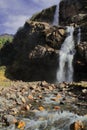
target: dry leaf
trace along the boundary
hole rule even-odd
[[[44,111],[45,110],[44,107],[40,106],[38,109],[41,111]]]
[[[54,106],[55,111],[56,110],[60,109],[60,107],[58,106]]]
[[[25,127],[25,122],[23,121],[19,121],[18,126],[19,129],[21,129]]]
[[[55,97],[59,99],[60,97],[61,99],[61,95],[59,94]]]
[[[55,101],[59,101],[59,100],[61,97],[61,95],[59,94],[55,97],[51,98],[51,100]]]

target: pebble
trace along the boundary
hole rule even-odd
[[[16,94],[14,93],[13,92],[10,96],[10,98],[15,100],[16,98]]]
[[[19,106],[20,104],[21,106],[22,102],[20,98],[16,98],[16,101]]]
[[[9,99],[11,98],[9,97],[11,97],[9,93],[6,93],[6,98]]]
[[[14,113],[11,114],[15,114],[14,115],[18,113],[19,110],[17,108],[13,108],[10,110]]]
[[[28,99],[31,100],[35,99],[34,98],[33,95],[28,95]]]
[[[21,95],[21,99],[23,103],[26,103],[26,101],[24,97],[22,96]]]
[[[65,83],[60,83],[59,86],[61,88],[65,88],[66,84],[65,86]]]
[[[82,91],[83,93],[87,93],[87,89],[83,89]]]

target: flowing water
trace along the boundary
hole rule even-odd
[[[30,112],[25,115],[21,115],[21,116],[16,118],[19,120],[23,120],[21,121],[25,122],[25,127],[22,129],[21,127],[21,130],[72,130],[71,127],[70,129],[72,123],[79,121],[83,123],[85,128],[84,130],[86,130],[87,126],[87,115],[81,116],[78,115],[73,112],[70,112],[66,110],[68,109],[63,110],[61,105],[60,104],[61,100],[65,97],[66,97],[64,93],[62,94],[64,95],[60,95],[63,93],[58,94],[58,96],[57,100],[51,100],[56,97],[55,92],[59,91],[57,90],[54,91],[46,94],[43,99],[41,103],[40,101],[40,106],[44,106],[46,108],[42,110],[35,109]],[[12,124],[11,125],[5,128],[1,128],[0,130],[19,130],[16,125]],[[54,106],[60,106],[60,109],[54,109]],[[71,105],[74,105],[70,103],[70,107],[72,108],[73,106]],[[70,97],[69,98],[70,100]]]
[[[79,26],[78,31],[77,42],[78,46],[80,44],[81,38],[81,28]]]
[[[60,0],[58,0],[58,6],[57,4],[54,16],[53,25],[59,26],[57,25],[59,25],[59,8]]]
[[[36,115],[36,119],[31,119],[33,120],[28,119],[24,119],[26,123],[26,125],[25,130],[70,130],[70,124],[72,124],[74,122],[79,121],[77,120],[83,121],[87,123],[87,116],[81,117],[83,116],[79,116],[75,114],[69,112],[63,111],[65,112],[52,112],[45,111],[41,112],[37,112]]]
[[[73,58],[75,53],[75,49],[73,48],[75,48],[73,35],[74,31],[74,27],[72,26],[68,26],[67,29],[67,36],[64,42],[61,47],[59,54],[59,68],[57,74],[57,81],[60,82],[66,81],[69,82],[73,81],[73,63],[72,65],[73,61]]]
[[[22,130],[73,130],[69,127],[71,127],[71,123],[72,125],[73,123],[78,121],[83,122],[83,123],[85,127],[86,128],[87,128],[86,123],[87,125],[87,116],[79,116],[76,114],[66,111],[60,112],[62,111],[55,111],[57,112],[51,111],[44,111],[46,110],[43,111],[39,112],[41,111],[36,112],[34,117],[32,118],[22,118],[22,121],[24,121],[26,125],[24,129]],[[4,130],[19,130],[14,126],[16,125],[11,125],[7,128],[3,129]]]

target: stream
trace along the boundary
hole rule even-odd
[[[17,117],[18,120],[21,120],[26,123],[25,124],[24,128],[20,130],[80,130],[80,126],[82,128],[81,130],[83,130],[84,127],[86,128],[84,130],[87,130],[87,119],[86,110],[85,108],[85,113],[83,115],[80,113],[81,109],[79,111],[79,107],[78,107],[73,103],[75,103],[77,99],[71,97],[62,92],[57,92],[57,90],[52,91],[54,92],[50,92],[44,93],[42,94],[44,98],[35,103],[34,101],[34,104],[36,108],[36,109],[31,108],[33,109],[25,114],[27,115],[23,115],[21,112],[20,116]],[[15,124],[11,124],[11,125],[5,128],[1,128],[0,130],[19,130]],[[73,126],[73,124],[76,122],[78,125],[78,129],[75,129]],[[40,106],[41,106],[39,110],[38,107]],[[65,100],[66,97],[66,102]],[[32,101],[31,102],[32,104]],[[80,114],[77,114],[78,113]]]
[[[50,112],[48,111],[44,111],[42,112],[36,112],[35,114],[35,118],[33,119],[24,118],[23,120],[27,123],[26,124],[25,130],[70,130],[70,125],[74,122],[79,121],[77,120],[83,121],[86,125],[87,121],[87,116],[79,116],[75,114],[71,113],[67,111],[60,112],[60,111],[55,112],[51,111]],[[14,130],[14,126],[10,129]]]

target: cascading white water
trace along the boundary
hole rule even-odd
[[[81,38],[81,28],[79,26],[78,31],[77,42],[78,46],[80,44]]]
[[[68,111],[59,112],[61,111],[53,112],[44,111],[40,112],[36,112],[35,116],[36,118],[31,119],[27,118],[23,118],[22,121],[24,121],[26,125],[24,129],[25,130],[71,130],[70,128],[71,124],[75,123],[73,122],[79,122],[77,121],[83,122],[80,124],[85,124],[84,127],[85,125],[85,129],[83,130],[86,130],[87,126],[86,128],[87,120],[87,116],[80,116],[73,113],[67,112]],[[18,128],[16,128],[15,124],[10,124],[12,125],[8,126],[8,128],[3,128],[3,130],[18,130]]]
[[[83,116],[79,116],[77,115],[66,111],[62,112],[52,112],[44,111],[42,112],[37,112],[36,115],[37,119],[36,117],[37,120],[34,119],[32,120],[27,119],[23,120],[27,123],[26,124],[25,130],[49,130],[47,129],[52,130],[70,130],[70,126],[72,123],[80,120],[81,122],[84,121],[85,125],[87,121],[87,117],[85,116],[81,117]],[[57,124],[57,125],[54,124],[58,123]]]
[[[73,81],[73,64],[72,66],[73,59],[75,52],[74,40],[73,36],[74,28],[73,26],[68,26],[67,29],[67,36],[64,42],[61,47],[59,54],[59,68],[57,74],[57,81],[60,82],[66,81],[69,82]]]
[[[59,26],[57,25],[59,25],[59,8],[60,0],[58,0],[58,6],[57,4],[54,16],[53,25]]]

